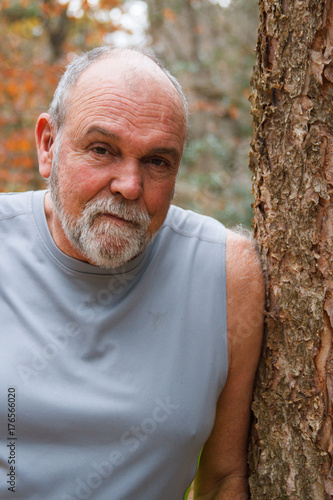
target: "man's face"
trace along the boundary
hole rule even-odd
[[[61,196],[58,175],[59,161],[58,156],[62,145],[59,141],[58,151],[54,158],[49,184],[52,202],[65,234],[73,246],[94,264],[108,268],[116,268],[129,261],[144,250],[148,243],[152,240],[153,236],[148,236],[147,231],[151,219],[145,210],[141,210],[135,205],[113,197],[106,199],[93,199],[87,203],[80,217],[76,218],[64,209]],[[110,224],[110,215],[119,218],[119,224]],[[121,220],[127,221],[127,225],[120,223]]]
[[[56,149],[50,179],[51,198],[55,209],[55,219],[62,242],[70,255],[104,267],[117,267],[127,262],[140,253],[157,233],[165,218],[171,201],[184,143],[183,109],[171,87],[161,88],[161,83],[148,78],[134,86],[122,78],[111,78],[103,72],[102,60],[87,70],[80,78],[63,127],[55,142]]]

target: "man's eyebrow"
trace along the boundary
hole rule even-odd
[[[95,133],[100,134],[106,137],[111,138],[115,140],[119,140],[119,136],[113,132],[105,128],[95,125],[93,125],[87,130],[86,135],[94,134]]]
[[[158,155],[167,155],[171,156],[174,162],[179,162],[181,158],[181,154],[176,148],[170,147],[172,148],[164,147],[157,147],[149,150],[145,156]],[[93,125],[87,130],[86,135],[94,134],[99,134],[117,141],[121,138],[115,133],[110,130],[96,125]]]

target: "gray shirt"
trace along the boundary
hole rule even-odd
[[[225,228],[214,220],[172,206],[158,235],[145,252],[120,269],[110,271],[70,258],[57,248],[49,232],[43,207],[44,191],[0,196],[0,472],[0,498],[20,500],[69,500],[90,498],[108,500],[181,500],[195,475],[198,456],[211,431],[214,422],[216,403],[227,377],[227,346],[225,260]]]

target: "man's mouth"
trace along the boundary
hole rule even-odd
[[[119,216],[115,214],[107,212],[106,212],[98,214],[95,218],[96,219],[101,217],[105,219],[115,223],[128,225],[129,224],[135,227],[139,227],[140,225],[138,222],[125,218]]]
[[[125,223],[132,222],[128,220],[127,220],[122,217],[118,216],[118,215],[106,212],[96,215],[98,216],[96,217],[103,217],[107,218],[111,220],[118,221]]]

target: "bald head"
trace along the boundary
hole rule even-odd
[[[93,70],[95,84],[98,79],[103,80],[112,78],[116,79],[133,92],[150,92],[151,86],[153,82],[169,95],[170,100],[177,106],[183,115],[184,129],[187,130],[188,114],[188,108],[186,98],[178,82],[163,66],[155,57],[143,51],[135,49],[123,49],[104,46],[93,50],[74,60],[68,67],[60,81],[55,93],[49,111],[52,122],[58,132],[64,124],[68,110],[77,91],[77,87],[86,79]]]

